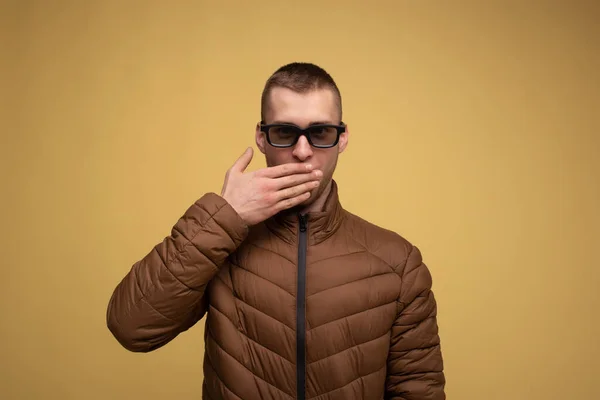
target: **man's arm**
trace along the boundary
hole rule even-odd
[[[398,302],[399,312],[392,329],[391,345],[388,361],[388,369],[386,383],[386,400],[445,400],[445,377],[443,371],[443,363],[438,332],[436,302],[432,290],[432,278],[428,269],[422,260],[421,253],[416,247],[412,246],[405,265],[397,268],[402,279],[401,290]]]
[[[221,196],[211,193],[205,195],[186,211],[173,228],[172,233],[142,259],[136,263],[115,289],[108,306],[107,315],[108,328],[119,342],[130,351],[148,352],[163,346],[201,319],[207,311],[208,303],[205,293],[206,287],[229,257],[247,237],[250,227],[269,218],[282,210],[294,207],[307,199],[322,177],[322,172],[301,163],[289,163],[245,173],[253,154],[252,148],[247,148],[227,172]]]
[[[107,324],[110,331],[123,347],[133,352],[149,352],[165,345],[179,334],[188,329],[204,316],[207,310],[206,287],[232,252],[242,243],[248,232],[248,225],[223,198],[213,193],[208,193],[193,204],[177,222],[173,228],[171,234],[158,244],[142,259],[135,263],[129,272],[116,287],[109,302],[107,312]]]

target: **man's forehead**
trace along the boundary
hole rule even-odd
[[[274,119],[292,122],[300,119],[304,123],[309,123],[317,121],[326,121],[333,122],[337,118],[338,110],[337,103],[333,91],[326,88],[313,90],[301,93],[296,92],[286,88],[276,87],[271,92],[269,98],[269,106],[267,112],[269,119]]]

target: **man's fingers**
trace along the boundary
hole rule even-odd
[[[250,163],[253,157],[253,149],[249,146],[244,152],[236,161],[233,165],[231,169],[232,170],[236,172],[244,172]]]
[[[322,176],[322,172],[319,170],[315,170],[308,173],[297,173],[292,175],[282,176],[283,177],[273,179],[275,189],[278,190],[302,184],[311,181],[319,180]]]
[[[268,178],[277,178],[293,174],[304,173],[310,172],[313,168],[311,164],[293,163],[287,163],[289,164],[284,164],[273,167],[266,168],[261,171],[261,175]]]
[[[296,197],[308,192],[318,187],[319,182],[313,181],[309,182],[294,186],[278,191],[276,197],[279,201]]]

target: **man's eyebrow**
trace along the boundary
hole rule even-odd
[[[309,123],[309,126],[318,125],[324,125],[333,124],[333,122],[329,121],[313,121]],[[297,124],[287,121],[279,120],[275,120],[277,121],[273,121],[272,124],[282,124],[289,125],[298,126]]]

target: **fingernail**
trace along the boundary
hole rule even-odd
[[[307,164],[306,167],[307,171],[308,170],[312,169],[312,165],[311,164]]]
[[[318,171],[315,171],[315,175],[318,177],[321,177],[322,176],[322,172],[320,170],[316,170]]]

